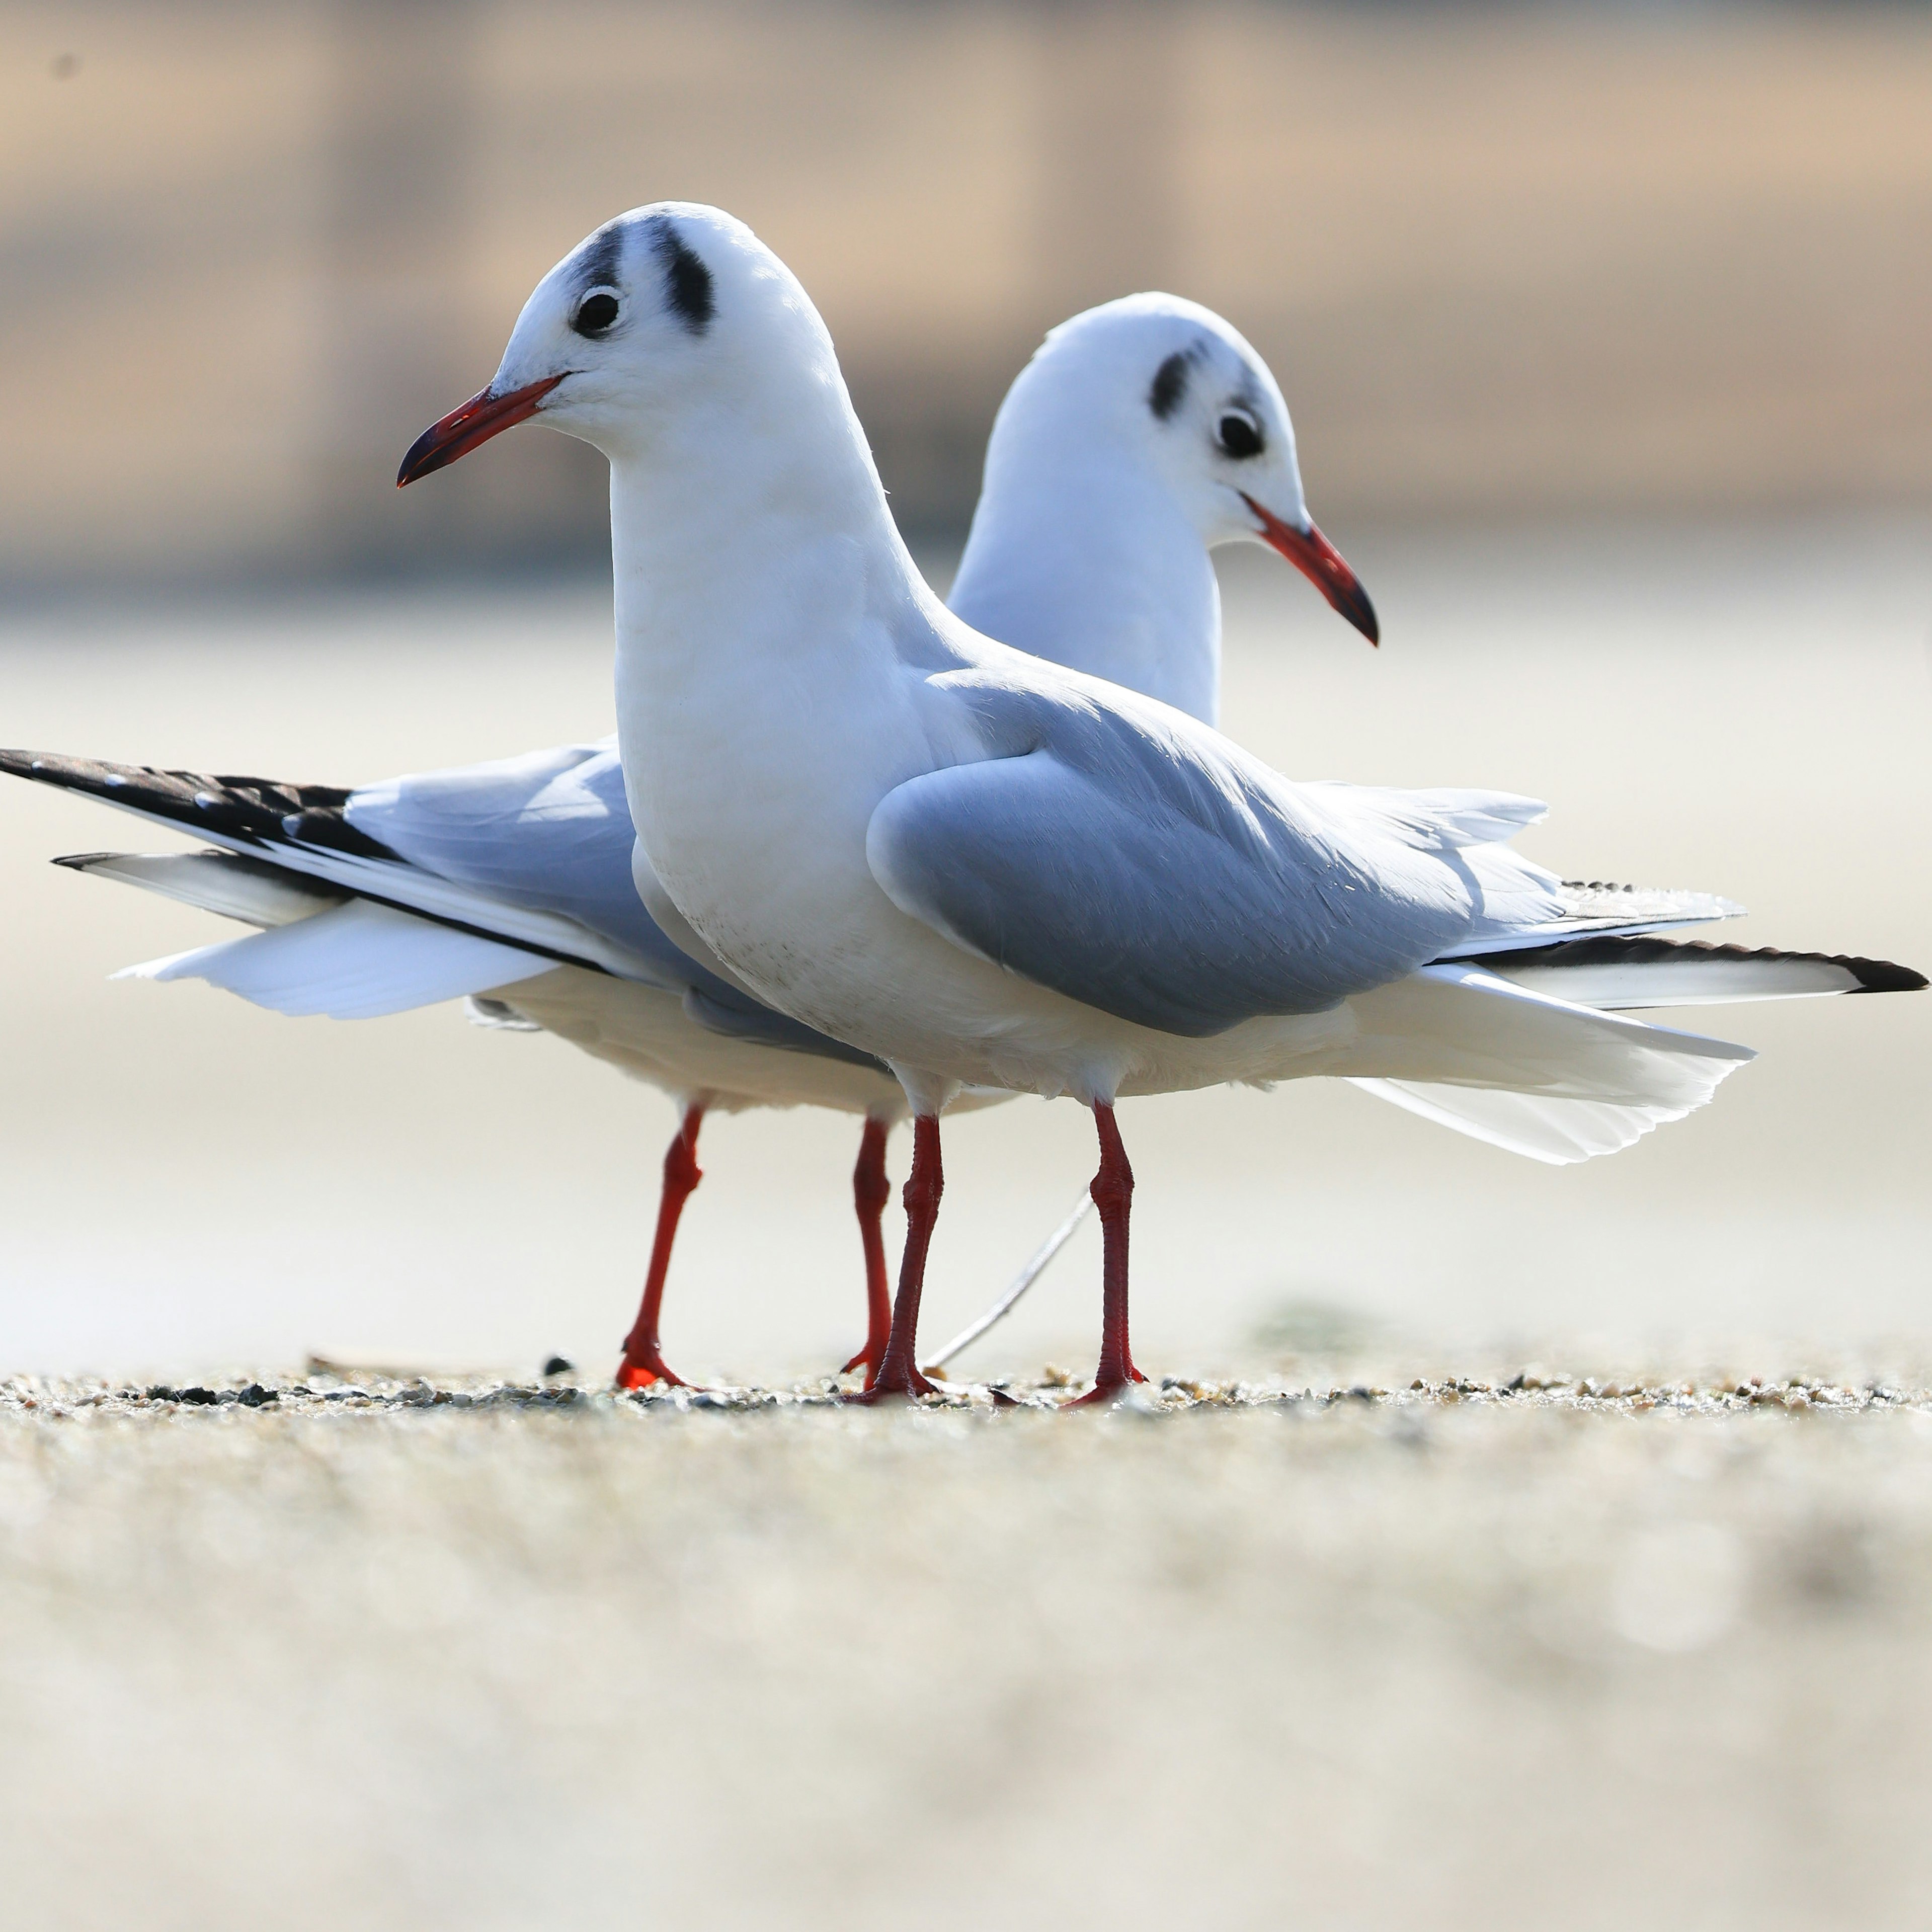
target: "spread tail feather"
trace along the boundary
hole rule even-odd
[[[467,994],[486,992],[550,970],[554,961],[362,900],[352,900],[305,920],[129,968],[113,976],[166,980],[200,978],[266,1008],[292,1016],[326,1016],[344,1019],[380,1017]]]
[[[1352,1002],[1358,1027],[1348,1051],[1353,1064],[1334,1069],[1366,1091],[1455,1130],[1538,1160],[1564,1164],[1621,1150],[1662,1122],[1680,1118],[1708,1102],[1723,1080],[1755,1055],[1745,1047],[1568,1002],[1472,964],[1436,965]]]
[[[1465,1136],[1547,1164],[1570,1165],[1625,1148],[1663,1123],[1680,1119],[1708,1103],[1724,1079],[1754,1056],[1748,1048],[1629,1019],[1562,1000],[1543,988],[1522,986],[1474,965],[1427,968],[1422,977],[1481,998],[1501,1028],[1490,1049],[1518,1063],[1512,1070],[1472,1064],[1466,1082],[1356,1077],[1350,1084]]]
[[[1353,1079],[1348,1083],[1372,1095],[1471,1138],[1546,1164],[1568,1166],[1627,1148],[1663,1122],[1678,1119],[1702,1103],[1629,1105],[1388,1079]]]

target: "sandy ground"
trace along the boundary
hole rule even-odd
[[[1637,1914],[1705,1928],[1915,1923],[1932,1872],[1923,1825],[1932,1792],[1932,1390],[1898,1366],[1751,1385],[1715,1370],[1584,1381],[1521,1366],[1444,1383],[1439,1364],[1298,1357],[1239,1387],[1154,1386],[1132,1406],[1072,1418],[974,1394],[916,1412],[842,1409],[818,1388],[652,1401],[553,1385],[310,1380],[146,1393],[18,1379],[0,1386],[0,1840],[10,1916],[62,1928],[657,1923],[868,1926],[1155,1920],[1184,1926],[1626,1925]]]

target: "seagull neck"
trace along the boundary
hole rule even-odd
[[[883,490],[854,419],[848,434],[736,438],[729,467],[701,458],[709,438],[698,434],[682,450],[668,437],[644,460],[614,458],[610,472],[614,578],[620,676],[680,683],[729,661],[734,678],[768,656],[794,675],[803,659],[829,660],[850,652],[869,618],[932,601],[886,511]]]
[[[1136,475],[1130,464],[1066,464],[1034,449],[1031,460],[989,460],[984,489],[948,602],[955,614],[978,631],[1033,654],[1130,688],[1216,724],[1222,645],[1218,584],[1202,536],[1165,484],[1155,477]]]

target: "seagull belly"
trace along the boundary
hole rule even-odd
[[[790,988],[797,1016],[904,1068],[974,1086],[1094,1100],[1320,1076],[1390,1079],[1662,1109],[1671,1117],[1702,1105],[1750,1053],[1741,1048],[1524,992],[1490,974],[1459,968],[1434,968],[1354,995],[1319,1014],[1256,1017],[1209,1037],[1188,1037],[1149,1029],[1067,998],[969,955],[892,909],[872,928],[872,945],[796,962]]]
[[[638,983],[573,968],[561,968],[492,995],[529,1020],[632,1076],[676,1096],[708,1094],[711,1108],[728,1112],[754,1106],[818,1106],[855,1114],[890,1113],[904,1106],[898,1083],[867,1067],[719,1035],[689,1018],[679,996]]]

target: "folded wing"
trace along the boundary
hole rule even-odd
[[[507,905],[565,915],[659,968],[662,976],[681,982],[692,964],[652,920],[631,884],[631,853],[635,838],[614,740],[557,747],[515,758],[404,776],[355,790],[344,800],[344,821],[420,870],[474,889]]]
[[[990,756],[918,776],[886,795],[869,823],[867,854],[872,872],[895,903],[964,948],[1083,1003],[1163,1032],[1204,1036],[1255,1016],[1312,1012],[1412,971],[1479,930],[1501,932],[1562,917],[1564,907],[1550,874],[1485,840],[1495,829],[1513,830],[1540,808],[1500,794],[1410,794],[1328,785],[1296,788],[1182,714],[1084,688],[1016,690],[973,672],[933,680],[970,710]]]

